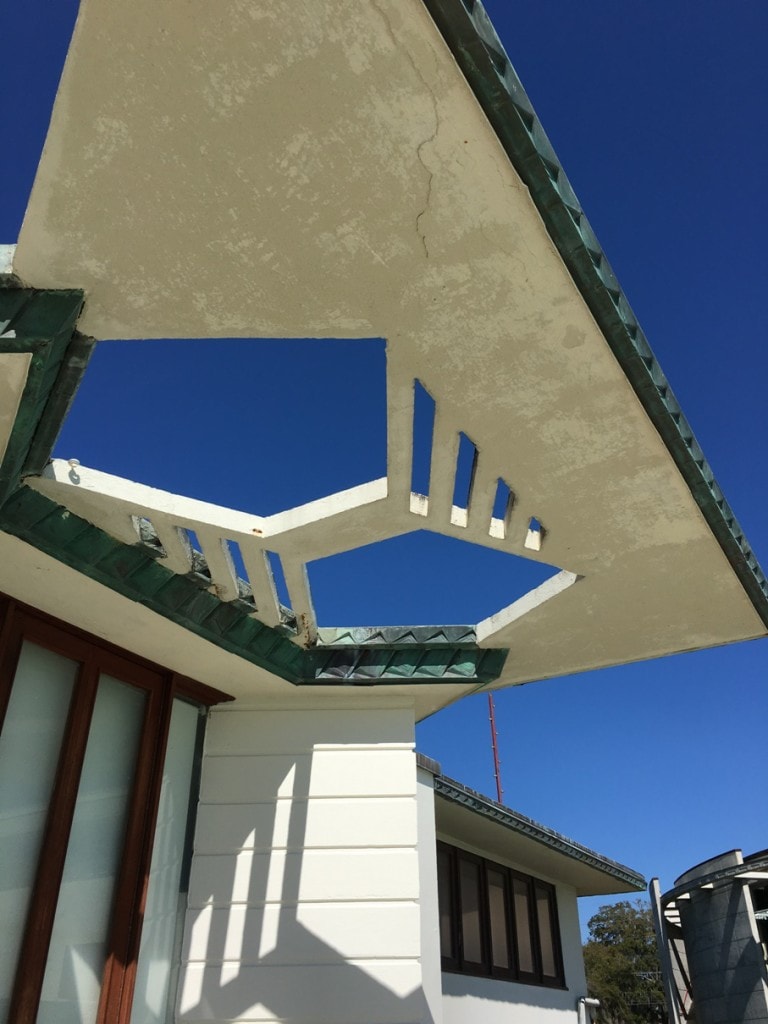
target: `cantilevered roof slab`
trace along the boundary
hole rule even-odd
[[[578,896],[586,896],[643,891],[646,887],[645,879],[631,868],[616,862],[513,810],[484,796],[441,774],[435,774],[434,781],[436,826],[438,839],[463,841],[471,848],[515,863],[520,867],[542,874],[574,887]],[[420,766],[425,767],[424,760],[420,758]]]
[[[342,530],[325,507],[317,522],[294,516],[272,524],[298,565],[321,551],[342,550],[411,529],[430,529],[558,566],[570,585],[505,610],[475,627],[480,646],[510,650],[499,686],[766,634],[766,583],[727,507],[479,4],[445,0],[339,0],[307,5],[275,0],[268,5],[138,0],[130,5],[84,0],[14,262],[14,272],[30,288],[84,289],[87,304],[78,329],[99,339],[189,337],[384,337],[387,342],[389,442],[388,476],[356,504],[344,498]],[[89,496],[76,495],[64,469],[35,485],[50,498],[110,528],[127,491],[89,477]],[[428,501],[410,495],[414,381],[435,398],[436,416]],[[467,510],[451,507],[459,431],[478,449],[474,482]],[[498,479],[509,486],[515,501],[504,520],[491,519]],[[530,521],[542,526],[531,546]]]

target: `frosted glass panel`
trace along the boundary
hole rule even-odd
[[[482,963],[482,941],[480,917],[480,868],[477,863],[460,859],[459,863],[460,875],[459,873],[462,918],[463,950],[464,960],[476,963]]]
[[[557,967],[555,953],[555,947],[551,921],[551,897],[549,892],[536,885],[536,907],[541,953],[541,963],[542,975],[546,978],[552,978],[557,977]]]
[[[516,925],[518,960],[519,971],[526,973],[533,973],[535,969],[530,923],[530,899],[528,883],[514,877],[513,882],[514,912]]]
[[[164,1024],[173,1020],[173,1004],[175,1000],[176,976],[180,959],[181,936],[185,900],[179,892],[190,797],[190,788],[194,762],[199,709],[177,699],[173,706],[154,843],[148,893],[143,925],[132,1013],[131,1024]]]
[[[0,931],[0,1021],[5,1021],[31,891],[34,879],[70,701],[78,664],[26,641],[22,647],[0,743]]]
[[[98,1008],[115,879],[122,851],[125,823],[145,705],[145,694],[108,676],[101,676],[85,756],[53,930],[37,1024],[93,1024]]]
[[[494,967],[508,969],[510,965],[508,938],[507,896],[506,877],[504,873],[488,869],[487,874],[488,895],[492,953],[492,962]]]

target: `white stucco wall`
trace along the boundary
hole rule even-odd
[[[445,1024],[524,1024],[573,1024],[577,1021],[576,996],[570,992],[483,978],[450,974],[443,975],[444,1001],[444,1020]]]
[[[207,732],[179,994],[179,1020],[187,1022],[290,1021],[294,1024],[411,1023],[430,1021],[421,982],[416,780],[412,708],[381,705],[364,709],[325,704],[321,707],[279,710],[232,705],[213,711]]]

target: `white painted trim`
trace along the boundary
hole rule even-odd
[[[568,589],[581,578],[578,574],[563,570],[502,610],[477,624],[476,633],[478,643],[492,646],[492,638],[509,625]]]

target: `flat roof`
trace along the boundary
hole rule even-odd
[[[603,895],[644,890],[648,886],[643,876],[634,870],[607,857],[520,813],[485,796],[442,774],[439,765],[430,759],[418,756],[419,767],[433,774],[436,800],[436,827],[440,836],[456,839],[483,852],[486,856],[496,856],[513,862],[523,868],[573,886],[579,896]]]
[[[309,679],[335,685],[363,682],[353,651],[408,648],[396,680],[442,684],[466,651],[489,652],[493,670],[483,671],[480,652],[455,684],[503,686],[765,635],[768,611],[767,583],[686,422],[484,10],[462,0],[335,0],[307,11],[277,0],[254,21],[247,9],[202,8],[190,24],[183,0],[138,0],[128,8],[94,0],[81,8],[13,265],[14,279],[38,293],[77,289],[86,296],[77,330],[98,340],[182,337],[385,338],[387,343],[388,477],[274,518],[252,542],[255,554],[276,545],[292,576],[296,643],[323,662]],[[420,641],[380,642],[376,629],[350,643],[341,622],[331,638],[317,634],[303,572],[306,561],[416,529],[426,529],[559,567],[559,577],[480,623],[469,624],[474,640],[428,648],[445,670],[425,674]],[[55,466],[30,484],[49,510],[67,509],[122,546],[141,542],[124,528],[131,514],[205,532],[247,522],[246,514],[224,509],[194,510],[182,499],[84,469],[74,481],[67,466]],[[25,497],[4,528],[112,588],[247,658],[256,640],[235,613],[240,591],[211,556],[206,561],[227,628],[212,630],[158,599],[157,570],[127,593],[125,581],[75,554],[66,530],[45,541],[27,526],[32,498]],[[411,494],[414,382],[419,381],[437,405],[428,496]],[[459,432],[476,446],[475,475],[466,510],[452,505]],[[264,585],[254,614],[278,649],[283,623]],[[182,579],[194,569],[185,551],[164,549],[158,564]],[[78,374],[72,372],[49,391],[61,419]],[[491,514],[499,479],[515,496],[502,520]],[[367,682],[390,682],[391,660]],[[12,355],[29,351],[20,328]],[[289,651],[274,671],[291,674]],[[39,460],[23,460],[27,472],[43,470]]]

